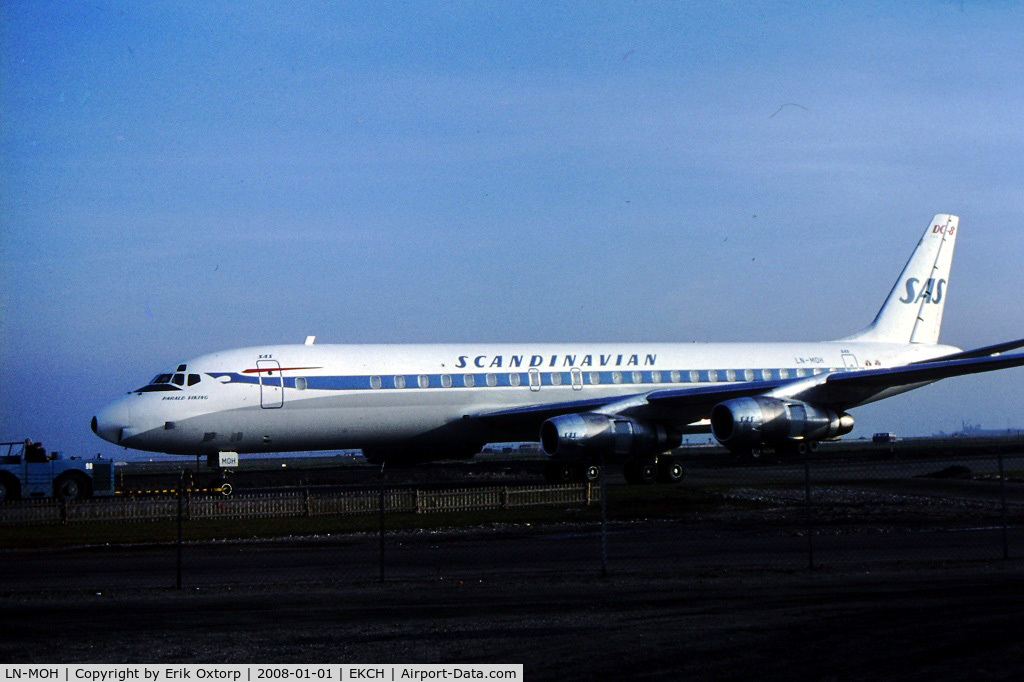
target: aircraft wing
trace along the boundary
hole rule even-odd
[[[1009,350],[1024,347],[1024,338],[1019,340],[1011,341],[962,352],[957,353],[928,360],[911,363],[917,365],[934,362],[938,360],[953,360],[984,357],[999,354]]]
[[[546,419],[565,414],[592,412],[646,419],[685,429],[689,424],[702,431],[695,423],[708,417],[712,407],[726,400],[757,395],[765,395],[799,400],[843,410],[859,405],[888,390],[918,384],[926,384],[943,378],[1024,366],[1024,353],[1005,355],[998,354],[1002,349],[1020,347],[1024,340],[968,351],[944,358],[897,367],[834,372],[793,379],[730,383],[694,388],[664,389],[613,398],[594,399],[525,406],[470,416],[491,427],[522,432],[537,429]]]

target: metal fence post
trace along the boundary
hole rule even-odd
[[[605,458],[602,452],[600,463],[600,490],[601,522],[601,573],[602,577],[608,577],[607,536],[607,497],[606,474]]]
[[[385,510],[384,463],[382,463],[379,478],[379,582],[385,582]]]
[[[1006,479],[1004,472],[1004,465],[1002,452],[998,452],[998,460],[1000,487],[1002,526],[1003,560],[1009,559],[1008,540],[1008,523],[1006,497],[1005,483]]]
[[[814,570],[813,535],[810,476],[809,462],[805,462],[805,504],[807,527],[806,531],[808,540],[808,570]]]
[[[182,556],[183,534],[184,496],[185,472],[184,469],[180,475],[177,493],[177,528],[176,557],[176,589],[182,589]]]

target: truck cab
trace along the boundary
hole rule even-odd
[[[87,459],[65,458],[59,452],[47,453],[41,444],[27,439],[22,442],[10,442],[0,443],[0,503],[10,500],[53,497],[65,500],[74,500],[114,494],[113,461],[99,457]]]

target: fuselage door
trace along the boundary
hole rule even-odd
[[[856,357],[852,354],[848,353],[843,353],[842,358],[844,365],[845,369],[857,369],[859,368]]]
[[[278,360],[258,360],[257,365],[260,384],[261,402],[261,407],[269,409],[283,407],[283,378]]]

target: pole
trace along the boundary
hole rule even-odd
[[[607,494],[605,457],[602,452],[600,459],[600,486],[601,530],[601,574],[604,578],[608,577],[609,572],[608,568],[607,545]]]
[[[185,472],[184,469],[180,475],[177,493],[177,548],[176,571],[176,589],[182,590],[182,556],[183,534],[183,507]]]
[[[812,512],[811,505],[811,489],[810,482],[809,463],[805,462],[805,504],[807,528],[808,548],[808,570],[814,570],[813,537]]]
[[[1004,465],[1002,453],[998,453],[1001,506],[1003,555],[1004,560],[1009,559],[1008,542],[1008,525],[1005,484]]]
[[[384,476],[384,463],[382,463],[379,479],[379,580],[381,583],[385,582],[385,499]]]

